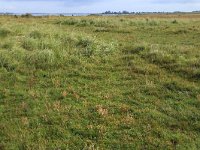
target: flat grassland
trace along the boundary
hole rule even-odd
[[[0,149],[62,149],[103,149],[191,149],[200,149],[200,15],[153,15],[104,17],[100,16],[76,17],[34,17],[0,16]]]

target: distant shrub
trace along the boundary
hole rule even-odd
[[[19,16],[18,15],[14,15],[14,18],[19,18]]]
[[[20,16],[23,18],[29,18],[33,17],[33,15],[29,13],[27,13]]]

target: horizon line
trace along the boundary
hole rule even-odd
[[[123,11],[127,11],[129,13],[174,13],[178,12],[185,13],[200,12],[200,10],[186,11],[177,11],[179,10],[173,11],[129,11],[125,10],[119,11],[114,11],[106,10],[108,11],[100,12],[1,12],[0,10],[0,14],[7,14],[5,13],[10,14],[29,14],[27,13],[32,14],[101,14],[105,13],[109,11],[112,13],[122,13]]]

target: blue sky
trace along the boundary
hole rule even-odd
[[[200,0],[0,0],[0,12],[6,12],[25,13],[30,12],[35,13],[33,12],[48,13],[90,13],[103,12],[107,10],[116,11],[126,10],[131,11],[189,11],[200,10]]]

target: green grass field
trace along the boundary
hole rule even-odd
[[[200,15],[143,15],[139,16],[103,17],[99,16],[77,17],[28,17],[0,16],[0,150],[7,150],[34,150],[53,149],[57,150],[74,149],[94,150],[121,149],[159,149],[196,150],[200,149],[200,29]]]

